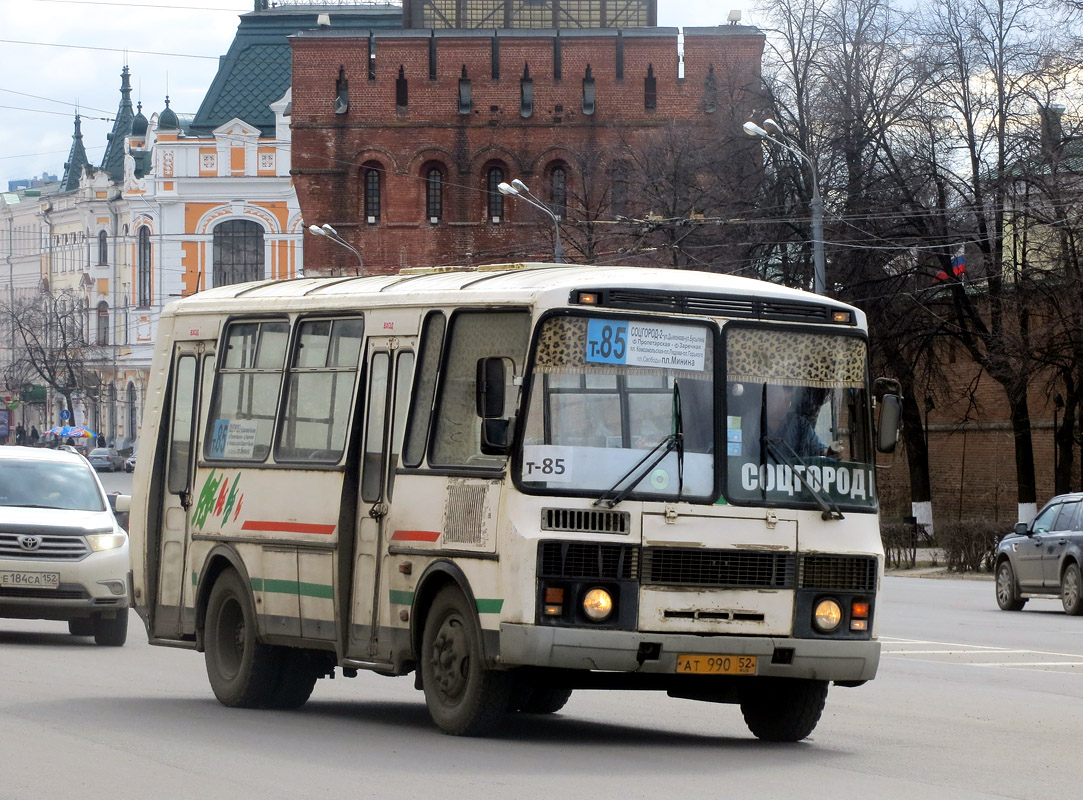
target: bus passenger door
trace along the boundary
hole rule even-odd
[[[414,352],[401,347],[398,338],[381,337],[369,339],[366,400],[357,520],[355,559],[351,590],[351,614],[347,653],[358,659],[378,662],[389,661],[389,649],[379,643],[380,608],[389,604],[384,596],[381,602],[382,568],[387,548],[386,520],[389,512],[395,471],[399,461],[414,364]]]
[[[158,563],[157,590],[154,603],[153,632],[155,637],[176,638],[182,634],[185,627],[183,608],[185,577],[188,571],[186,560],[189,513],[194,502],[193,485],[195,464],[198,459],[197,437],[203,376],[213,370],[213,355],[206,353],[203,342],[187,342],[176,345],[173,358],[169,421],[165,466],[157,475],[161,512],[157,553]],[[189,633],[194,629],[194,618],[187,620]]]

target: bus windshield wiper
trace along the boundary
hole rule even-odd
[[[803,465],[807,471],[807,465],[790,445],[780,438],[772,438],[764,436],[763,441],[763,450],[770,454],[776,462],[789,467],[797,479],[813,498],[820,509],[822,519],[827,520],[836,519],[840,520],[844,518],[840,508],[829,496],[821,495],[809,482],[804,475],[805,470],[797,470],[796,464]],[[793,459],[785,457],[779,450],[779,444],[787,450]]]
[[[671,452],[676,451],[677,455],[678,479],[677,501],[683,494],[684,443],[683,438],[683,418],[681,410],[681,398],[678,385],[674,380],[673,403],[673,432],[662,439],[591,505],[612,508],[622,502],[641,481],[648,474]],[[633,477],[622,490],[613,494],[629,477]]]

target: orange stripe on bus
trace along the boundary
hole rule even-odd
[[[242,530],[266,532],[299,533],[306,533],[330,535],[334,533],[336,525],[267,521],[246,520],[242,526]]]
[[[407,541],[436,542],[442,534],[438,531],[420,531],[398,530],[392,535],[392,540]]]

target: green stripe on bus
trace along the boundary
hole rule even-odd
[[[477,599],[475,602],[478,613],[500,613],[504,599]],[[389,590],[389,600],[392,605],[405,605],[409,606],[413,604],[415,593],[411,591],[397,590]]]
[[[272,593],[292,594],[327,599],[334,599],[333,587],[329,585],[286,580],[253,578],[250,581],[253,591],[260,591]]]

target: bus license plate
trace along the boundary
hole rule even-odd
[[[757,656],[743,655],[677,654],[676,663],[676,672],[682,674],[752,675],[756,674]]]
[[[11,588],[58,589],[60,581],[60,574],[55,572],[0,571],[0,587]]]

